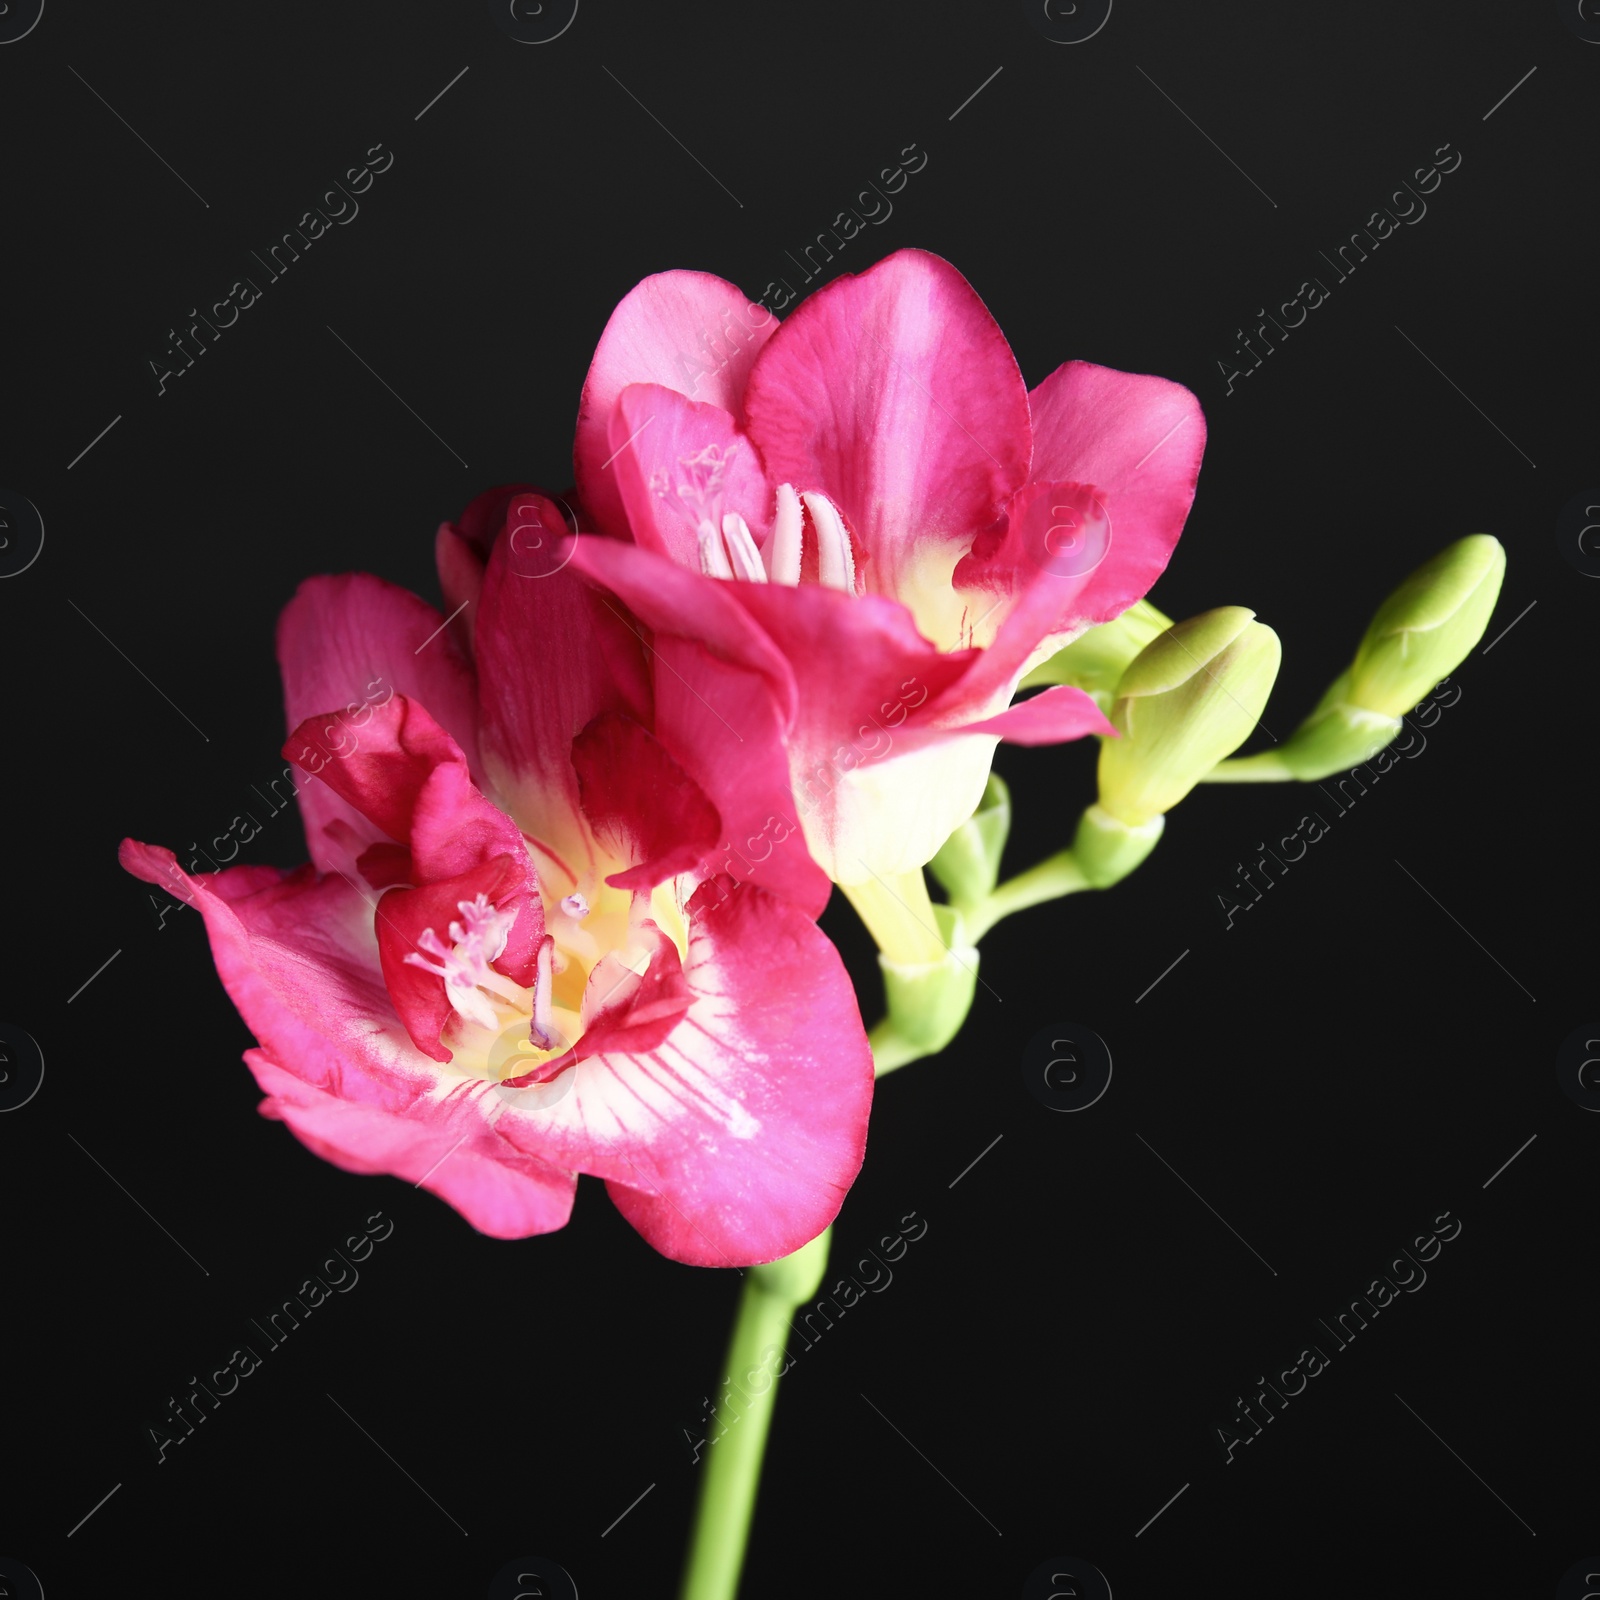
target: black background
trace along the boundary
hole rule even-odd
[[[1118,1594],[1548,1594],[1594,1536],[1594,1121],[1558,1089],[1557,1046],[1594,1017],[1592,795],[1595,587],[1557,549],[1560,508],[1596,487],[1594,232],[1599,55],[1548,4],[1118,5],[1088,43],[1051,44],[1018,5],[659,6],[589,0],[553,43],[516,44],[479,4],[122,7],[49,2],[37,29],[0,50],[6,376],[0,486],[31,498],[47,527],[41,558],[0,587],[9,751],[5,1018],[41,1043],[43,1088],[0,1122],[6,1226],[4,1554],[29,1563],[53,1597],[123,1592],[481,1595],[506,1560],[559,1560],[585,1597],[672,1594],[698,1475],[678,1443],[716,1379],[739,1280],[657,1258],[586,1178],[565,1232],[510,1244],[485,1239],[425,1192],[335,1170],[256,1113],[245,1031],[212,972],[197,917],[157,914],[114,857],[123,834],[183,847],[218,832],[282,766],[273,621],[308,572],[372,569],[437,601],[430,536],[480,488],[511,479],[566,485],[577,392],[608,311],[639,277],[677,265],[715,270],[754,294],[913,142],[929,160],[834,270],[918,244],[953,260],[999,318],[1031,385],[1071,356],[1180,379],[1200,396],[1211,432],[1193,515],[1154,600],[1173,615],[1244,602],[1282,634],[1285,665],[1264,722],[1281,738],[1346,661],[1373,607],[1421,559],[1465,532],[1493,532],[1510,552],[1501,605],[1429,739],[1228,931],[1209,904],[1258,840],[1291,830],[1311,801],[1290,786],[1202,789],[1172,815],[1157,855],[1122,887],[1016,916],[985,940],[979,1001],[955,1047],[880,1084],[865,1168],[835,1228],[838,1268],[914,1210],[929,1232],[784,1380],[743,1592],[1017,1595],[1040,1561],[1092,1560]],[[1464,1223],[1420,1289],[1382,1317],[1229,1466],[1207,1440],[1233,1398],[1445,1209]],[[158,1467],[141,1427],[379,1207],[396,1223],[360,1276]],[[223,295],[249,259],[379,141],[396,154],[350,224],[321,241],[165,395],[143,376],[188,308]],[[1276,304],[1445,142],[1463,164],[1361,268],[1231,396],[1217,370],[1256,307]],[[1089,746],[1000,754],[1018,806],[1008,870],[1058,847],[1094,790]],[[1116,1061],[1110,1092],[1084,1114],[1054,1115],[1027,1093],[1018,1062],[1035,1033],[1071,1023],[1099,1031]],[[875,1012],[872,952],[837,900],[826,918]],[[298,821],[285,813],[252,846],[257,861],[303,860]]]

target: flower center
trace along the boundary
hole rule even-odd
[[[634,921],[648,916],[686,952],[687,932],[672,884],[660,885],[648,901],[605,884],[599,871],[587,894],[576,887],[563,897],[545,893],[546,933],[538,952],[532,986],[520,985],[491,965],[504,951],[515,914],[498,909],[482,895],[458,903],[459,920],[451,920],[443,937],[432,927],[423,932],[404,961],[442,978],[454,1016],[446,1032],[454,1072],[496,1083],[523,1076],[563,1057],[582,1036],[588,1021],[645,974],[650,963],[650,948],[634,935]]]

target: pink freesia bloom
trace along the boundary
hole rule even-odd
[[[1143,595],[1168,561],[1192,501],[1206,429],[1195,396],[1171,381],[1069,361],[1029,393],[1002,333],[967,281],[940,257],[909,249],[818,290],[781,323],[720,278],[678,270],[646,279],[619,304],[603,334],[586,383],[575,443],[576,485],[590,526],[610,539],[578,538],[573,563],[622,599],[663,639],[695,638],[718,660],[758,671],[766,699],[712,697],[735,727],[776,717],[789,755],[792,808],[773,809],[773,823],[796,828],[829,877],[848,887],[918,869],[978,805],[998,740],[1043,744],[1112,730],[1086,694],[1058,686],[1012,706],[1021,676],[1090,626],[1112,619]],[[771,826],[740,844],[730,869],[757,880],[800,847],[766,857]],[[714,772],[702,781],[719,806],[729,789]]]
[[[260,1109],[347,1171],[394,1174],[442,1196],[483,1233],[512,1239],[564,1226],[580,1171],[604,1178],[623,1215],[664,1255],[699,1265],[753,1264],[792,1252],[832,1221],[863,1157],[873,1066],[852,989],[834,948],[814,924],[818,879],[800,873],[773,889],[739,885],[714,870],[726,822],[689,769],[726,766],[729,730],[671,709],[696,688],[696,653],[680,648],[669,674],[620,605],[551,561],[561,513],[544,497],[507,488],[484,497],[438,539],[446,594],[471,593],[470,657],[429,604],[368,574],[309,579],[282,615],[277,638],[291,732],[284,754],[310,775],[299,796],[313,864],[292,872],[250,865],[190,876],[165,849],[125,840],[124,866],[200,908],[223,983],[260,1044],[245,1057],[267,1097]],[[738,745],[755,791],[785,779],[777,738]]]

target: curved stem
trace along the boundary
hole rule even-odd
[[[1064,850],[1001,884],[979,903],[959,907],[968,938],[974,943],[1003,918],[1023,909],[1092,887],[1070,850]]]
[[[1277,751],[1270,750],[1246,757],[1233,757],[1219,763],[1200,781],[1208,783],[1247,782],[1270,782],[1293,781],[1296,776],[1283,763]]]
[[[679,1600],[733,1600],[737,1593],[780,1374],[787,1362],[783,1352],[795,1309],[815,1292],[826,1266],[830,1228],[794,1254],[775,1263],[748,1269],[726,1357],[726,1386],[712,1417],[702,1483]]]

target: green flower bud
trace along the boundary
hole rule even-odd
[[[1172,624],[1170,619],[1145,600],[1140,600],[1110,622],[1092,627],[1025,677],[1020,688],[1062,684],[1071,685],[1087,691],[1105,712],[1108,708],[1121,676],[1136,655]]]
[[[972,904],[985,898],[994,890],[1011,819],[1011,808],[1007,786],[992,772],[978,808],[970,819],[954,832],[929,863],[929,869],[955,902]]]
[[[1364,763],[1395,739],[1404,724],[1397,718],[1359,707],[1350,701],[1350,671],[1335,680],[1316,707],[1285,744],[1252,760],[1279,765],[1288,775],[1300,781],[1313,782]]]
[[[1505,550],[1494,537],[1479,534],[1459,539],[1418,569],[1385,601],[1364,636],[1349,674],[1348,700],[1352,706],[1384,716],[1401,718],[1465,659],[1484,633],[1500,589],[1506,562]]]
[[[1243,741],[1257,724],[1277,673],[1282,651],[1276,634],[1242,607],[1221,607],[1169,628],[1143,649],[1121,676],[1109,718],[1121,737],[1103,740],[1099,765],[1099,807],[1116,821],[1135,828],[1168,811]]]

